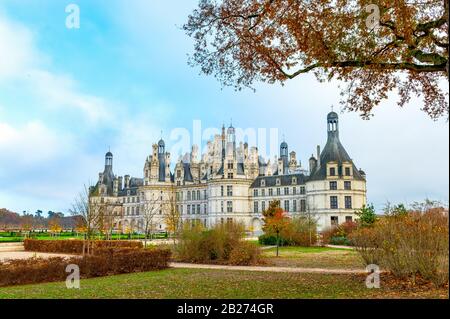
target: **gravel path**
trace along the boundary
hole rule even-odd
[[[178,263],[171,263],[169,267],[178,268],[201,269],[228,270],[241,271],[269,272],[274,272],[297,273],[311,273],[334,274],[357,274],[368,273],[363,269],[335,269],[313,268],[306,268],[284,267],[276,267],[254,266],[237,266],[215,265],[200,264]]]
[[[68,258],[75,257],[72,255],[63,254],[41,253],[32,252],[20,251],[17,251],[13,252],[0,252],[0,261],[11,260],[27,259],[35,257],[42,258],[46,258],[59,257]]]

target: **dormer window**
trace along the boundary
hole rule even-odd
[[[294,177],[292,179],[292,184],[297,184],[297,179],[298,178]]]
[[[279,178],[277,179],[276,180],[276,185],[281,185],[281,182]]]
[[[332,167],[331,167],[329,171],[330,171],[330,174],[328,175],[332,176],[336,176],[336,168]]]
[[[345,167],[345,176],[351,176],[351,168],[349,167]]]
[[[261,180],[261,187],[265,187],[266,186],[266,182],[263,178],[263,180]]]

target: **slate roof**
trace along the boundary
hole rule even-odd
[[[310,175],[310,180],[322,180],[326,179],[327,175],[326,168],[326,164],[330,162],[337,162],[339,167],[338,174],[340,176],[344,175],[343,174],[341,166],[343,162],[348,162],[352,163],[353,167],[353,178],[357,180],[365,180],[364,178],[354,164],[352,160],[341,143],[339,139],[339,135],[336,133],[329,133],[328,139],[327,143],[320,156],[320,166]]]
[[[263,176],[257,177],[253,183],[252,182],[251,188],[272,187],[286,186],[299,185],[305,185],[308,180],[308,177],[303,174],[288,174],[290,175],[270,176]],[[297,183],[293,184],[292,181],[293,177],[297,178]],[[280,185],[276,185],[276,180],[280,178]],[[261,186],[261,181],[265,179],[265,186]]]

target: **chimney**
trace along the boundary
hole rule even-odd
[[[311,155],[311,157],[309,161],[310,174],[313,174],[315,171],[317,167],[317,161],[314,157],[314,155]]]
[[[123,178],[124,177],[120,176],[118,178],[118,189],[120,192],[123,188]]]
[[[130,186],[130,175],[125,175],[125,184],[124,188],[129,188]]]
[[[320,158],[321,152],[321,148],[319,144],[317,147],[317,166],[320,167],[321,165]]]
[[[113,192],[116,197],[118,195],[119,187],[119,181],[117,177],[115,177],[113,183]]]

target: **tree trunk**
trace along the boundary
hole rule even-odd
[[[277,231],[277,242],[276,247],[277,245],[276,252],[276,256],[279,257],[279,231]]]

